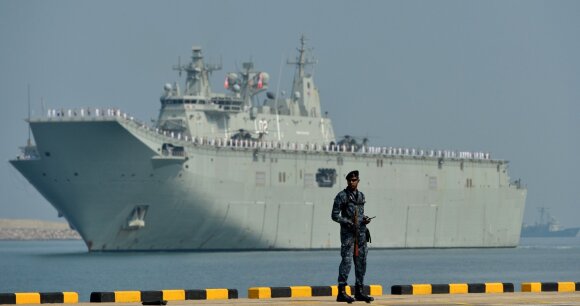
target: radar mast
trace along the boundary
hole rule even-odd
[[[196,96],[200,96],[209,98],[211,95],[211,89],[209,81],[209,77],[213,71],[219,70],[223,69],[221,64],[205,64],[203,61],[202,49],[196,46],[192,46],[192,55],[190,64],[182,65],[180,63],[172,68],[180,72],[185,71],[187,72],[184,95]]]
[[[312,73],[306,73],[305,69],[307,65],[314,65],[318,61],[307,58],[306,53],[306,38],[303,33],[300,39],[301,46],[297,50],[299,54],[295,61],[287,61],[287,64],[291,64],[296,65],[296,72],[294,78],[292,90],[290,108],[292,109],[292,113],[304,116],[318,117],[320,114],[320,103],[317,90],[314,85]]]

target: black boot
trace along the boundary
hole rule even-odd
[[[339,285],[338,288],[338,293],[336,301],[339,302],[345,302],[349,304],[350,304],[356,300],[350,296],[346,293],[345,286],[346,285]]]
[[[363,301],[367,303],[374,301],[374,298],[369,296],[365,295],[363,291],[364,286],[355,285],[355,299],[358,301]]]

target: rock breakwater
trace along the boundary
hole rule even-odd
[[[36,220],[16,219],[0,219],[0,240],[71,240],[82,239],[76,230],[70,229],[67,223]]]

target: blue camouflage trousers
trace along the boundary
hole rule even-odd
[[[352,234],[341,233],[341,255],[342,259],[339,266],[338,285],[347,285],[347,280],[351,269],[352,263],[354,260],[355,269],[356,285],[361,286],[364,284],[364,278],[366,271],[366,262],[368,250],[367,247],[366,238],[364,234],[360,235],[358,240],[359,250],[359,256],[354,256],[354,247],[355,243],[354,235]]]

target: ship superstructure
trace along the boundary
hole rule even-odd
[[[187,76],[183,93],[177,84],[166,84],[161,98],[161,110],[155,126],[149,126],[116,108],[104,109],[50,110],[45,117],[28,120],[37,146],[27,146],[23,154],[11,162],[82,236],[90,251],[265,249],[323,249],[340,247],[338,225],[329,219],[334,195],[344,187],[344,175],[355,168],[361,171],[361,187],[367,197],[366,213],[378,216],[369,227],[373,235],[372,247],[391,248],[473,247],[513,247],[518,244],[527,190],[518,182],[511,182],[507,170],[507,161],[492,159],[489,153],[373,146],[348,139],[335,140],[331,119],[322,116],[318,90],[307,67],[315,62],[308,59],[304,36],[295,62],[296,72],[289,98],[267,91],[270,79],[267,73],[254,70],[253,63],[244,63],[243,70],[226,74],[224,85],[228,94],[213,93],[208,75],[222,67],[204,64],[201,47],[193,47],[191,63],[173,67]],[[267,97],[260,102],[261,92]]]

